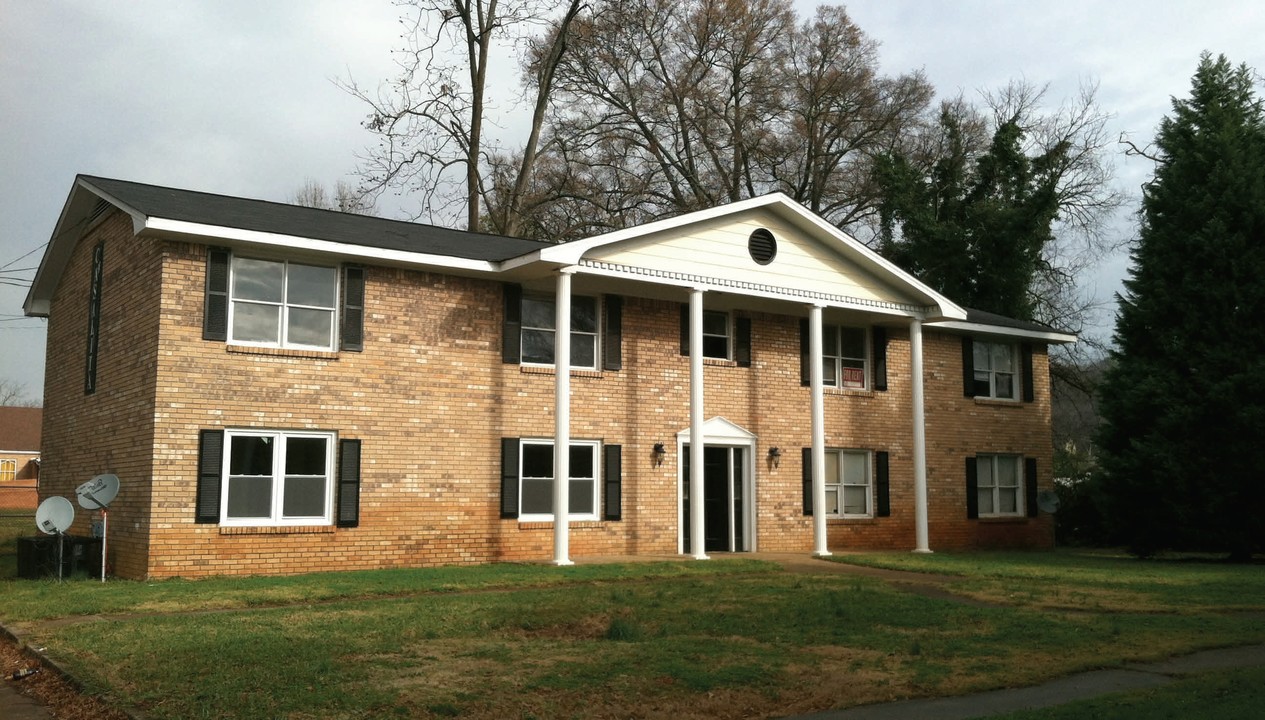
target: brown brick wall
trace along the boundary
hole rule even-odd
[[[155,365],[157,361],[159,263],[158,242],[133,238],[131,218],[114,210],[80,241],[54,295],[48,325],[48,352],[46,361],[42,445],[41,499],[57,494],[76,502],[75,488],[99,472],[119,475],[122,490],[110,509],[109,564],[118,575],[141,578],[147,573],[150,485],[153,451]],[[84,390],[90,280],[93,247],[104,241],[104,266],[96,391],[88,396]],[[88,535],[94,513],[77,505],[73,534]]]
[[[137,388],[114,404],[141,412],[147,399],[154,405],[143,419],[72,451],[70,425],[83,426],[96,399],[82,397],[82,357],[66,363],[69,376],[48,381],[63,413],[49,411],[45,438],[58,437],[58,467],[93,467],[101,456],[124,468],[115,434],[124,434],[138,447],[120,475],[131,493],[130,477],[152,478],[152,515],[127,516],[137,536],[150,541],[121,546],[118,571],[133,577],[197,576],[232,573],[291,573],[326,570],[551,558],[552,525],[499,518],[501,437],[549,437],[553,434],[554,373],[501,362],[501,283],[384,267],[367,267],[364,352],[306,353],[249,350],[201,340],[206,247],[187,243],[132,240],[130,254],[149,262],[147,288],[136,288],[139,307],[160,307],[161,331],[155,335],[152,324],[123,328],[135,335],[128,364]],[[679,354],[679,303],[628,297],[623,316],[623,371],[573,373],[572,437],[623,446],[623,520],[572,525],[571,556],[675,553],[679,544],[676,434],[689,426],[689,360]],[[198,431],[212,428],[320,429],[362,441],[361,523],[358,528],[233,529],[194,522]],[[788,314],[753,313],[753,367],[710,362],[705,369],[706,417],[721,416],[759,436],[754,453],[758,549],[808,551],[812,546],[811,518],[802,515],[799,449],[810,442],[809,389],[799,385],[798,319]],[[965,519],[963,456],[986,451],[1022,452],[1039,458],[1043,487],[1049,485],[1048,383],[1039,354],[1036,403],[1001,407],[961,397],[959,338],[931,331],[925,333],[932,549],[1011,543],[1034,544],[1049,536],[1046,520],[1000,523]],[[887,392],[829,392],[826,398],[828,446],[889,451],[891,460],[891,518],[829,521],[832,549],[914,547],[908,338],[903,328],[890,330]],[[82,247],[56,300],[49,345],[82,353],[83,319],[57,324],[56,315],[87,301]],[[660,467],[652,462],[652,446],[661,441],[670,451]],[[110,259],[124,256],[107,246],[107,300],[113,295]],[[98,393],[117,391],[119,369],[114,367]],[[784,450],[780,468],[768,463],[764,454],[774,445]]]

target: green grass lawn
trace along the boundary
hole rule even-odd
[[[1034,683],[1063,674],[1223,645],[1265,642],[1265,578],[1261,568],[1199,563],[1140,563],[1130,559],[1062,553],[913,556],[905,554],[847,556],[844,560],[960,576],[946,585],[951,593],[999,604],[987,606],[913,594],[878,580],[853,576],[791,574],[772,564],[743,560],[590,566],[510,565],[151,583],[0,581],[0,620],[23,630],[93,689],[150,718],[603,717],[735,717],[784,715],[908,697],[951,694]]]
[[[1027,711],[997,717],[993,720],[1081,720],[1088,718],[1101,720],[1247,720],[1261,717],[1265,709],[1265,668],[1248,668],[1223,672],[1202,674],[1149,690],[1115,694],[1038,711]]]

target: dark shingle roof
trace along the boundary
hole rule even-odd
[[[967,322],[977,324],[1042,333],[1051,333],[1074,334],[1064,330],[1060,330],[1038,322],[1021,320],[972,308],[964,308],[967,313]]]
[[[212,194],[91,176],[80,176],[83,181],[147,216],[180,221],[301,237],[390,250],[432,254],[465,259],[497,262],[524,255],[549,245],[543,242],[456,230],[442,227],[265,201]]]

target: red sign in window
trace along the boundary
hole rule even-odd
[[[846,367],[842,369],[843,388],[864,388],[865,384],[865,376],[864,369],[860,368],[850,368]]]

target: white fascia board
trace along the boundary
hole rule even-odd
[[[145,217],[136,210],[93,185],[82,177],[77,177],[59,216],[23,305],[25,314],[34,317],[48,317],[51,309],[52,294],[79,240],[86,229],[85,225],[98,198],[103,199],[132,217],[134,231],[138,232]]]
[[[294,249],[361,259],[384,261],[388,263],[490,273],[499,272],[499,263],[425,253],[419,253],[362,246],[310,238],[150,217],[145,221],[145,229],[154,233],[182,235],[229,241],[248,245]]]
[[[1057,344],[1068,344],[1078,342],[1079,338],[1073,334],[1063,333],[1051,330],[1047,332],[1006,327],[1002,326],[956,321],[943,321],[941,322],[929,322],[924,325],[928,328],[954,330],[974,334],[985,334],[1037,340]]]

